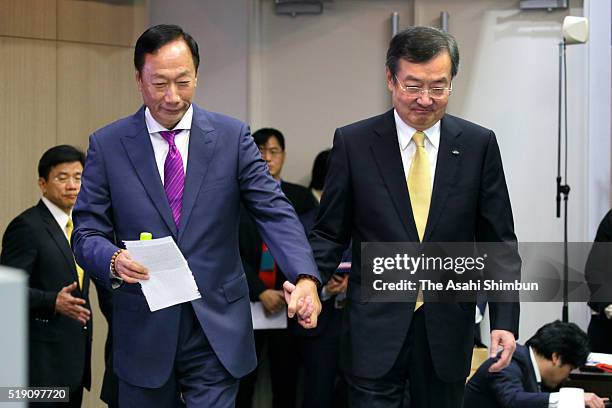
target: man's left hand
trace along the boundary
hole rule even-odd
[[[511,332],[504,330],[491,330],[491,336],[490,357],[494,359],[497,354],[498,349],[500,345],[503,349],[503,350],[498,361],[491,365],[488,372],[497,372],[508,366],[511,360],[511,358],[516,348],[516,342],[514,336]]]
[[[298,323],[303,327],[307,329],[315,328],[317,325],[317,320],[322,308],[315,282],[309,279],[301,279],[294,285],[288,281],[285,281],[283,287],[286,301],[288,305],[288,317],[292,318],[297,314]]]

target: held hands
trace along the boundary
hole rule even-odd
[[[276,314],[282,309],[285,304],[285,298],[282,290],[265,289],[259,296],[259,298],[263,305],[266,314]]]
[[[499,347],[501,346],[503,350],[499,359],[497,362],[490,366],[489,372],[497,372],[508,366],[511,360],[511,358],[516,348],[516,344],[514,336],[511,332],[504,330],[491,330],[491,336],[490,357],[495,359]]]
[[[285,299],[288,305],[288,317],[293,318],[297,313],[297,319],[299,324],[306,329],[315,328],[317,325],[317,320],[322,308],[316,284],[311,279],[301,279],[294,285],[286,280],[283,285]]]
[[[57,294],[55,306],[55,311],[75,320],[79,321],[82,325],[86,325],[90,318],[90,311],[83,306],[87,303],[84,299],[72,296],[71,292],[77,289],[77,282],[73,282],[73,283],[62,288]]]
[[[148,270],[140,264],[132,259],[127,251],[123,251],[115,258],[114,270],[117,276],[127,283],[133,284],[138,282],[141,280],[149,280]]]

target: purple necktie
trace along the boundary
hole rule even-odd
[[[160,134],[168,143],[169,147],[164,166],[164,187],[176,226],[179,227],[182,206],[182,202],[184,187],[184,180],[185,176],[182,157],[175,144],[175,137],[181,130],[174,131],[161,131]]]

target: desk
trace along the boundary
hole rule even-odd
[[[583,388],[585,391],[594,393],[601,397],[607,397],[612,399],[612,373],[599,372],[581,371],[580,369],[576,369],[571,372],[568,380],[563,383],[562,387],[574,387]]]

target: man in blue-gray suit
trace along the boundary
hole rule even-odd
[[[191,102],[196,87],[199,56],[197,43],[178,26],[162,25],[147,29],[136,42],[134,59],[137,83],[145,105],[136,114],[113,123],[95,132],[91,137],[81,190],[74,212],[75,228],[72,243],[78,262],[99,282],[113,289],[114,367],[119,379],[119,403],[121,407],[171,407],[185,402],[190,407],[233,407],[239,378],[255,368],[256,362],[247,285],[238,250],[238,227],[240,203],[250,212],[275,258],[292,283],[285,284],[289,315],[297,314],[300,324],[308,328],[315,326],[320,307],[317,291],[320,279],[302,227],[279,186],[270,176],[246,125],[238,120],[203,110]],[[187,260],[201,294],[201,299],[151,312],[138,282],[149,278],[147,269],[133,260],[121,247],[124,240],[136,240],[143,231],[151,232],[156,239],[171,235]]]

